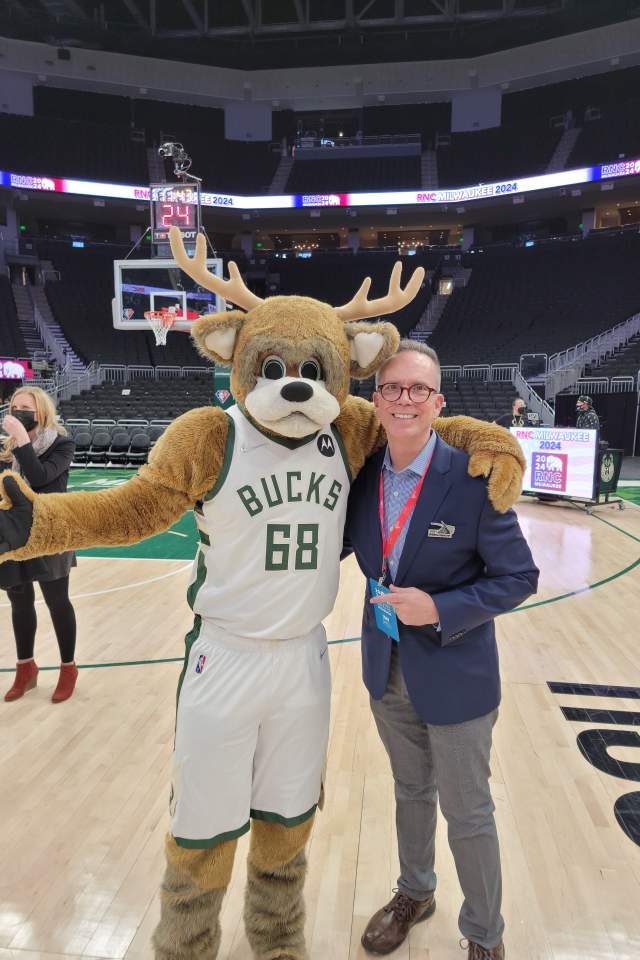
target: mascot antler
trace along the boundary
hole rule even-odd
[[[402,263],[398,260],[393,267],[386,296],[375,300],[368,300],[367,296],[371,285],[371,277],[365,278],[356,294],[348,303],[335,308],[338,315],[344,322],[359,320],[394,313],[412,301],[417,294],[424,279],[425,271],[423,267],[416,268],[404,289],[400,285],[400,279],[402,271]]]
[[[206,289],[219,294],[232,303],[248,311],[265,302],[247,288],[234,261],[228,262],[229,281],[211,274],[206,265],[206,241],[203,234],[198,234],[193,259],[186,252],[181,234],[177,227],[171,227],[169,236],[172,254],[176,262],[185,273]],[[400,284],[402,265],[399,260],[393,267],[387,293],[384,297],[373,300],[367,300],[372,278],[365,278],[354,297],[346,304],[335,308],[338,317],[345,322],[377,317],[393,313],[410,303],[416,296],[424,279],[425,271],[423,267],[417,267],[403,290]]]
[[[228,267],[230,279],[226,280],[211,273],[206,266],[206,241],[203,234],[198,234],[196,241],[196,249],[192,259],[187,253],[180,232],[177,227],[171,227],[169,235],[171,249],[175,261],[185,273],[206,289],[220,295],[230,302],[248,311],[265,301],[251,292],[246,286],[235,262],[229,260]]]

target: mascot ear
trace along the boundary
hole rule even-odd
[[[222,366],[231,366],[237,336],[248,314],[238,310],[233,310],[223,313],[205,315],[194,322],[191,331],[191,336],[199,352],[205,357]]]
[[[349,341],[351,362],[350,367],[350,376],[355,379],[366,379],[372,376],[381,365],[394,355],[397,350],[400,339],[399,331],[392,323],[384,322],[373,323],[347,322],[344,327]]]

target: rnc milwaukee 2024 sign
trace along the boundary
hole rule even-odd
[[[327,193],[247,196],[201,192],[201,206],[231,208],[240,210],[337,207],[442,205],[485,200],[615,178],[640,175],[640,158],[536,176],[436,190],[405,190],[358,193],[345,193],[338,190]],[[0,171],[0,186],[22,190],[64,193],[90,197],[103,197],[136,201],[148,201],[151,195],[148,187]]]

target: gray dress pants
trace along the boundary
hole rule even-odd
[[[401,872],[397,888],[414,899],[423,900],[436,889],[435,838],[438,799],[448,826],[448,837],[464,899],[459,917],[461,935],[489,949],[497,945],[502,938],[504,923],[500,912],[502,888],[498,838],[493,813],[495,809],[489,787],[492,729],[497,717],[497,709],[482,717],[458,724],[434,725],[422,721],[411,704],[401,670],[397,645],[393,644],[389,681],[382,699],[370,701],[377,728],[390,760],[395,784],[396,822]]]

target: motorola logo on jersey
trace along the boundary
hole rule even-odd
[[[317,439],[317,444],[319,452],[326,457],[331,457],[335,455],[335,445],[332,437],[326,434],[321,434]]]

